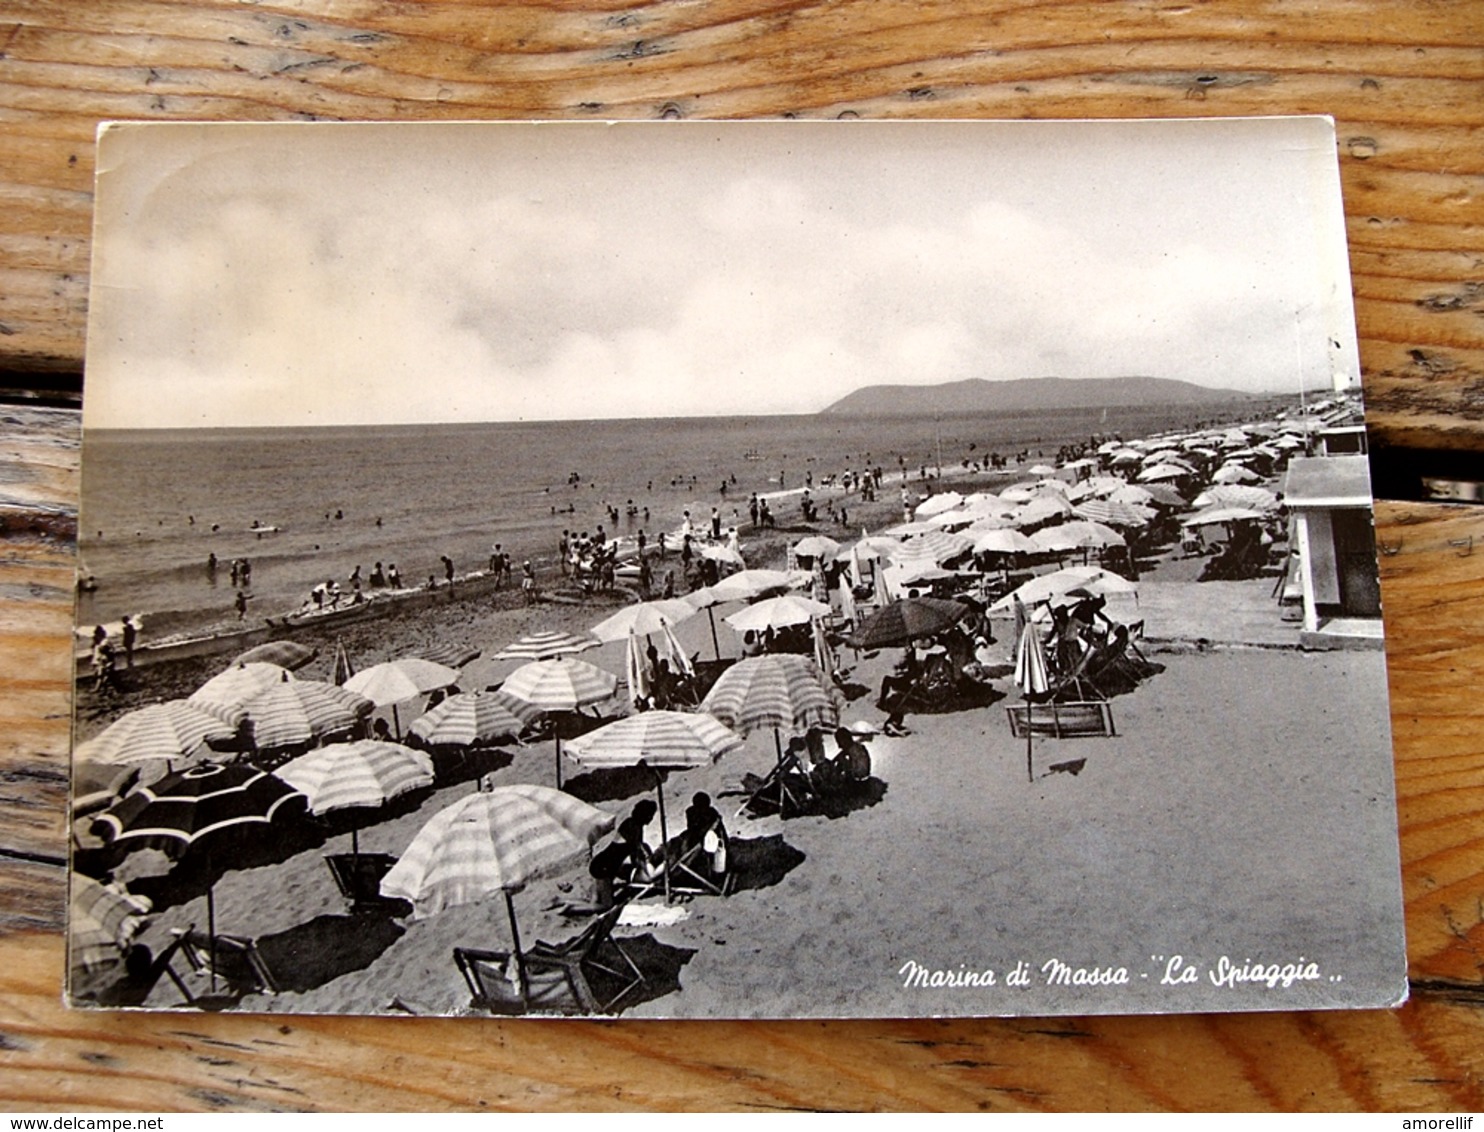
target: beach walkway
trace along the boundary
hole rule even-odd
[[[1300,648],[1301,621],[1283,621],[1278,601],[1272,596],[1273,578],[1259,578],[1240,581],[1144,581],[1139,584],[1138,615],[1145,621],[1145,640],[1159,645],[1237,645],[1274,648]]]

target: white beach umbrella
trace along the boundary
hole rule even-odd
[[[927,518],[957,507],[963,502],[963,496],[955,491],[945,491],[931,496],[917,506],[914,510],[914,515],[920,519]]]
[[[796,594],[787,594],[761,600],[723,619],[739,632],[782,628],[807,623],[815,618],[829,615],[832,609],[829,605]]]
[[[434,662],[418,658],[405,658],[373,665],[356,673],[347,680],[343,686],[346,690],[362,695],[378,706],[387,706],[402,703],[430,691],[451,686],[457,683],[460,674],[457,670]]]
[[[631,632],[643,636],[660,631],[663,627],[677,624],[698,613],[698,608],[683,598],[673,598],[639,603],[624,607],[592,628],[590,632],[599,641],[608,642],[626,639]]]
[[[1029,537],[1014,529],[1001,529],[983,532],[976,539],[973,545],[974,553],[1018,554],[1041,552],[1041,547]]]
[[[1137,587],[1134,583],[1111,571],[1092,566],[1073,566],[1031,579],[990,606],[990,613],[1004,613],[1012,611],[1017,600],[1026,607],[1060,598],[1073,589],[1085,589],[1090,593],[1109,596],[1120,594],[1137,594]]]
[[[1118,532],[1103,524],[1086,520],[1077,520],[1037,531],[1029,537],[1045,551],[1052,552],[1080,549],[1093,549],[1125,545],[1125,540]]]

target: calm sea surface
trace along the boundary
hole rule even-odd
[[[87,625],[142,611],[149,638],[236,622],[227,563],[242,556],[252,560],[252,621],[297,609],[317,582],[345,581],[358,564],[365,579],[376,562],[397,565],[406,586],[442,573],[440,555],[451,556],[459,573],[484,567],[496,541],[516,557],[553,562],[563,528],[625,534],[675,529],[687,507],[700,522],[719,504],[728,522],[745,511],[749,493],[799,487],[805,479],[880,463],[894,483],[902,460],[912,469],[935,463],[940,442],[945,471],[988,453],[1044,449],[1049,457],[1063,442],[1116,433],[1128,438],[1226,415],[1201,407],[921,418],[807,416],[259,430],[94,431],[85,435],[79,544],[83,571],[95,576],[99,587],[79,603],[79,624]],[[205,566],[211,552],[222,564],[213,582]],[[617,532],[604,509],[611,504],[621,511]],[[250,531],[254,523],[281,529],[261,536]],[[651,517],[624,515],[628,500]]]

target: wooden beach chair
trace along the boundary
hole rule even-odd
[[[469,987],[474,1007],[500,1014],[522,1014],[536,1010],[586,1014],[612,1013],[618,1003],[645,982],[638,966],[611,933],[625,907],[621,902],[594,920],[583,932],[559,944],[537,941],[519,957],[526,977],[523,989],[511,950],[454,949],[454,960]],[[594,991],[594,977],[605,987],[603,996]]]
[[[816,794],[808,776],[803,770],[796,755],[785,751],[766,777],[752,791],[736,812],[738,817],[747,814],[759,816],[759,806],[772,806],[781,815],[787,812],[802,812],[815,800]]]
[[[621,893],[625,901],[642,899],[664,893],[667,872],[669,880],[670,895],[694,896],[699,895],[726,896],[730,887],[730,869],[718,879],[711,879],[708,870],[703,871],[699,861],[704,853],[703,843],[698,842],[669,859],[648,878],[630,878],[621,885]]]
[[[192,927],[176,933],[181,953],[194,972],[211,976],[225,984],[232,993],[242,995],[253,993],[278,994],[281,984],[269,968],[259,951],[255,940],[247,937],[217,934],[214,939]]]
[[[403,902],[383,897],[380,892],[380,882],[395,864],[397,859],[389,854],[325,854],[325,861],[341,894],[347,901],[353,914],[372,913],[390,913],[396,910]]]
[[[1090,701],[1055,701],[1033,704],[1019,704],[1006,706],[1012,733],[1015,738],[1025,738],[1028,734],[1056,738],[1109,737],[1116,735],[1111,706],[1106,700]]]

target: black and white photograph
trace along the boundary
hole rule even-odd
[[[81,462],[67,1002],[85,1008],[286,1013],[764,1018],[921,1018],[1383,1008],[1407,997],[1390,717],[1364,414],[1333,123],[1301,117],[1164,121],[836,121],[331,124],[114,123],[100,130]]]

